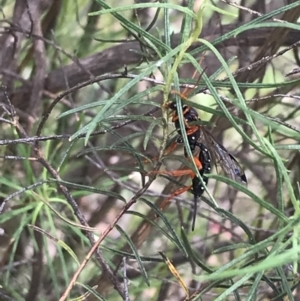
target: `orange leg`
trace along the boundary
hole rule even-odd
[[[166,149],[166,150],[164,154],[165,155],[167,155],[174,151],[174,150],[176,147],[178,143],[175,141]]]
[[[179,91],[175,90],[171,90],[170,94],[171,92],[171,94],[175,94],[179,95],[182,99],[187,100],[188,100],[187,96],[183,93],[182,93]],[[196,86],[195,87],[196,89]]]
[[[160,207],[160,210],[163,210],[170,201],[175,197],[189,190],[192,186],[191,185],[189,186],[183,187],[177,190],[171,194],[168,198],[163,201]]]
[[[181,169],[183,170],[165,171],[153,171],[148,173],[148,175],[151,174],[158,174],[167,175],[175,177],[181,176],[188,175],[192,178],[196,177],[195,176],[195,174],[193,170],[189,169]],[[189,190],[192,186],[191,184],[190,186],[186,186],[179,189],[172,193],[168,198],[163,201],[160,207],[161,210],[163,210],[166,206],[174,197],[179,195]],[[193,159],[196,165],[199,170],[202,169],[202,164],[198,158],[197,157],[193,157]]]
[[[158,171],[152,171],[147,174],[147,175],[156,174],[167,175],[175,177],[187,175],[190,175],[191,178],[194,178],[195,176],[195,174],[193,170],[191,169],[182,169],[180,170],[166,171],[162,171],[156,170]],[[193,158],[194,162],[197,168],[197,169],[201,170],[202,168],[202,164],[199,159],[200,158],[194,157]],[[188,159],[189,161],[189,158]]]
[[[148,173],[148,175],[153,174],[168,175],[173,177],[177,177],[186,175],[190,175],[192,179],[195,175],[195,173],[190,169],[181,169],[183,170],[166,171],[152,171]]]
[[[185,120],[184,119],[184,123],[187,135],[190,135],[194,133],[199,130],[200,127],[196,125],[191,125],[193,126],[189,125],[189,123]],[[178,116],[172,118],[172,122],[176,122],[178,118]]]
[[[177,112],[178,111],[173,111],[172,118],[172,122],[174,122],[178,120],[179,118]],[[187,113],[189,112],[190,108],[188,105],[182,113],[183,116]]]

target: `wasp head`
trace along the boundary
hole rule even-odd
[[[184,104],[183,103],[182,108],[183,116],[187,122],[197,121],[198,119],[198,114],[196,110],[192,107],[188,105]],[[176,102],[171,101],[166,104],[166,108],[167,108],[173,111],[174,116],[178,116],[178,111]]]

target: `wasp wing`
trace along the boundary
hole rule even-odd
[[[199,142],[205,144],[209,152],[212,159],[216,166],[220,166],[223,171],[224,171],[225,175],[234,180],[238,182],[247,183],[247,179],[242,167],[239,164],[232,154],[230,154],[225,147],[216,141],[215,139],[204,127],[200,127],[201,134],[199,138]],[[199,147],[194,150],[198,152]]]

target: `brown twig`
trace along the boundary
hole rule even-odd
[[[69,285],[63,294],[59,301],[65,301],[69,294],[71,290],[83,269],[84,268],[94,252],[98,249],[101,243],[105,238],[109,234],[120,219],[126,212],[149,187],[153,181],[149,180],[143,188],[139,190],[136,194],[122,209],[115,219],[106,229],[95,243],[83,261],[71,280]],[[125,300],[125,295],[123,295],[123,299]]]

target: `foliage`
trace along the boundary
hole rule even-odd
[[[300,148],[298,78],[300,60],[297,51],[300,26],[297,22],[300,11],[300,1],[255,1],[248,7],[229,1],[189,1],[180,4],[176,1],[149,2],[115,1],[1,1],[3,17],[0,56],[1,87],[0,150],[2,166],[0,173],[1,273],[0,300],[156,300],[240,300],[295,299],[298,289],[299,232],[300,210],[299,204]],[[221,174],[217,161],[204,195],[199,201],[195,231],[191,231],[190,214],[193,198],[191,192],[175,197],[166,210],[160,210],[161,203],[180,186],[190,185],[191,179],[187,177],[154,176],[149,172],[164,168],[169,170],[195,168],[185,158],[182,144],[171,155],[165,155],[165,150],[177,134],[164,105],[171,99],[179,105],[184,102],[197,109],[205,128],[234,155],[246,172],[248,186],[236,182]],[[180,114],[180,128],[184,131],[184,120]],[[183,138],[186,148],[189,141],[184,133]],[[189,96],[189,100],[182,99],[182,93]]]

